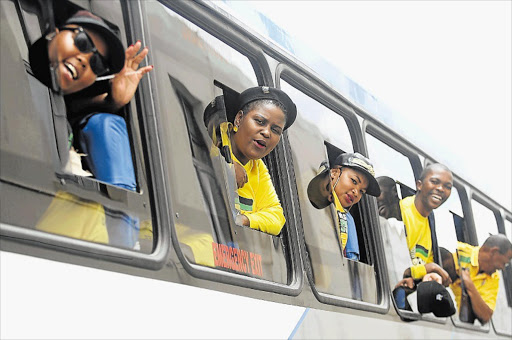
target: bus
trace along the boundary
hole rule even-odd
[[[389,267],[390,253],[374,197],[366,196],[352,208],[360,251],[360,261],[344,259],[334,231],[334,209],[315,210],[307,196],[308,183],[316,174],[320,164],[341,152],[358,152],[372,159],[377,176],[390,176],[399,183],[399,195],[409,195],[424,166],[437,162],[434,150],[423,150],[378,118],[368,103],[375,99],[357,84],[334,71],[331,79],[323,78],[288,49],[248,27],[216,2],[157,0],[1,0],[1,64],[0,184],[1,338],[152,338],[393,338],[512,338],[512,273],[509,266],[502,270],[496,308],[490,323],[462,323],[457,316],[441,317],[399,309],[391,294],[395,284]],[[133,100],[123,108],[136,178],[136,190],[130,190],[64,170],[62,148],[67,119],[62,97],[35,79],[28,60],[28,47],[51,27],[49,20],[60,23],[82,8],[104,19],[127,46],[138,39],[151,50],[145,62],[155,69],[143,77]],[[278,87],[287,93],[298,107],[297,121],[284,133],[276,149],[264,158],[286,217],[286,225],[277,237],[235,224],[233,212],[233,171],[214,151],[202,118],[205,107],[227,88],[239,91],[256,86]],[[430,224],[436,231],[438,246],[455,252],[457,240],[480,246],[490,233],[512,237],[512,212],[464,179],[464,174],[454,173],[454,186],[449,200],[434,212]],[[79,233],[73,236],[39,230],[42,220],[66,224],[73,230],[85,224],[109,224],[108,242],[94,242]],[[274,32],[280,33],[278,25],[265,19]]]

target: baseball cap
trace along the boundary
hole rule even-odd
[[[249,88],[240,93],[222,84],[227,117],[228,121],[233,123],[236,115],[245,105],[258,100],[274,100],[282,104],[284,108],[286,117],[286,122],[283,130],[285,130],[293,124],[296,118],[297,112],[296,105],[284,91],[273,87],[261,86]]]
[[[317,175],[310,181],[307,192],[311,203],[318,209],[322,209],[326,207],[331,203],[322,191],[322,184],[325,177],[329,172],[329,170],[335,166],[350,167],[358,170],[365,174],[368,180],[368,187],[366,191],[367,194],[373,196],[379,196],[381,191],[378,183],[375,177],[375,172],[372,164],[369,159],[357,152],[355,153],[344,153],[339,155],[335,160],[330,168],[326,165],[328,161],[324,161],[321,165]]]
[[[318,209],[322,209],[328,206],[332,202],[328,199],[331,194],[331,191],[325,192],[322,190],[325,184],[326,180],[330,175],[330,169],[327,161],[323,161],[320,166],[317,172],[317,175],[312,179],[308,185],[307,191],[308,197],[311,203],[314,207]]]
[[[447,317],[455,314],[456,310],[452,299],[449,293],[444,286],[435,281],[425,281],[427,282],[422,282],[417,285],[417,295],[418,311],[423,314],[432,312],[436,317]]]
[[[108,55],[106,58],[111,74],[119,73],[124,66],[125,60],[125,50],[120,40],[112,29],[100,18],[85,10],[81,10],[68,19],[63,26],[74,24],[91,30],[99,34],[104,40],[108,47]],[[50,69],[50,63],[48,55],[48,44],[51,39],[49,32],[46,33],[29,47],[29,60],[33,73],[37,79],[47,86],[56,89],[52,82],[52,77]]]

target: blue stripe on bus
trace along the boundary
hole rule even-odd
[[[299,320],[297,324],[294,329],[290,335],[288,339],[290,340],[293,339],[294,336],[304,319],[309,310],[309,308],[306,308],[303,314]]]

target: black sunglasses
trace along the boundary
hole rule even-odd
[[[110,71],[108,64],[106,60],[99,52],[95,46],[91,38],[83,28],[79,26],[80,27],[61,27],[60,30],[66,30],[70,31],[75,32],[74,43],[80,52],[85,53],[93,53],[89,61],[90,66],[92,71],[98,76],[104,75]]]

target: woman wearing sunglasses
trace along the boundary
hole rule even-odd
[[[113,74],[117,74],[110,82],[110,88],[103,87],[104,93],[99,93],[97,97],[88,98],[95,104],[104,104],[111,110],[117,110],[128,103],[133,96],[140,80],[144,74],[152,70],[153,66],[146,66],[139,69],[139,65],[148,53],[147,47],[140,51],[141,45],[140,40],[125,50],[120,40],[110,27],[100,18],[83,9],[70,18],[59,28],[45,35],[35,42],[29,49],[29,58],[32,69],[36,78],[56,91],[68,95],[81,91],[93,85],[98,77]],[[97,92],[101,92],[98,88]]]
[[[152,66],[138,67],[148,53],[147,47],[142,49],[139,41],[125,50],[120,40],[111,28],[100,18],[83,9],[68,19],[58,28],[44,35],[29,48],[29,61],[35,77],[55,92],[63,95],[66,109],[67,120],[73,131],[59,131],[61,142],[64,138],[70,152],[58,150],[64,171],[83,176],[92,175],[98,180],[130,190],[135,191],[137,187],[126,123],[123,117],[117,114],[122,107],[130,102],[143,75],[152,70]],[[62,202],[83,202],[74,206],[91,206],[87,214],[93,217],[92,210],[102,211],[101,204],[85,201],[69,193],[59,192],[44,216],[38,223],[37,229],[86,240],[117,245],[130,248],[136,247],[139,225],[137,217],[123,216],[121,223],[115,222],[114,235],[122,235],[113,240],[108,238],[105,223],[91,223],[90,218],[82,224],[76,223],[74,228],[69,228],[66,223],[56,223],[56,220],[66,220],[59,217],[58,212]],[[77,151],[87,155],[81,163]],[[108,80],[98,81],[100,77],[111,75]],[[68,215],[80,216],[80,209],[76,213]],[[68,145],[68,140],[72,140],[73,148]],[[86,164],[86,173],[82,168],[82,163]]]

